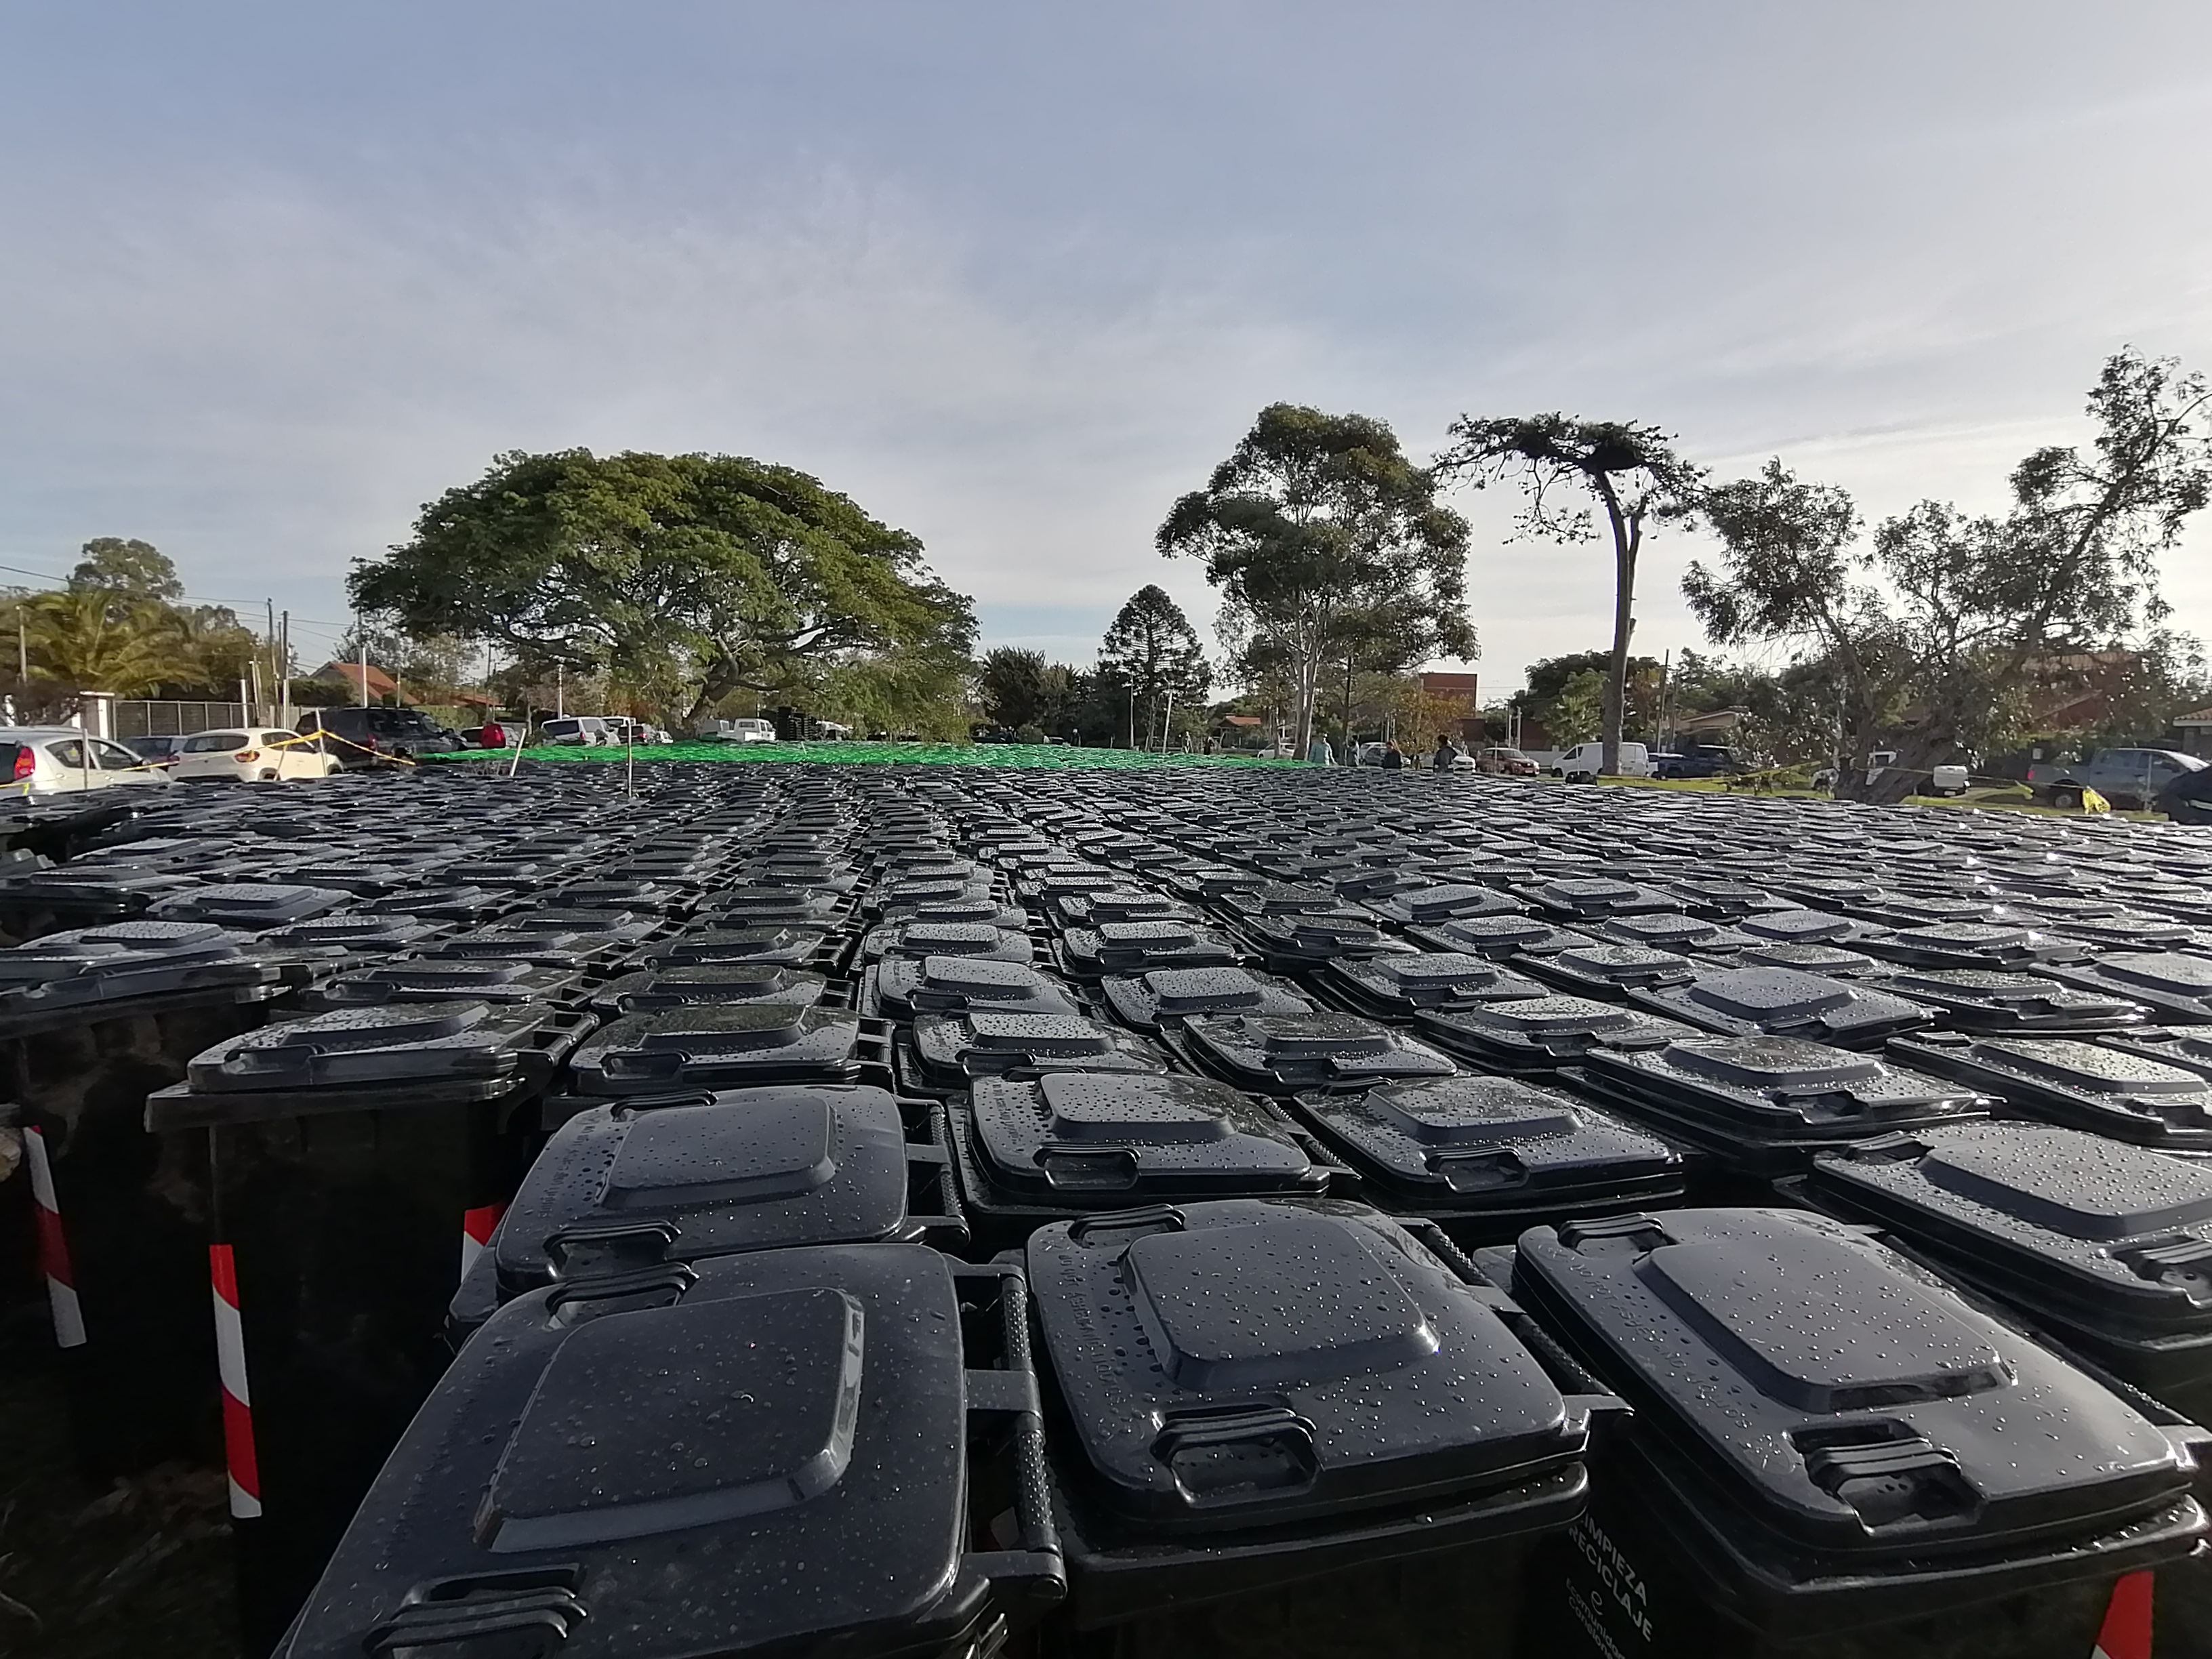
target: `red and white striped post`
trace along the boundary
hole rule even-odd
[[[460,1261],[460,1276],[465,1280],[484,1249],[488,1248],[505,1208],[504,1204],[489,1204],[465,1211]]]
[[[230,1511],[234,1519],[258,1518],[262,1510],[235,1266],[232,1246],[219,1243],[210,1246],[217,1355],[222,1391]]]
[[[37,1248],[40,1270],[46,1281],[57,1343],[64,1349],[83,1346],[87,1340],[81,1304],[75,1284],[58,1198],[42,1129],[27,1126],[25,1137],[37,1222]]]

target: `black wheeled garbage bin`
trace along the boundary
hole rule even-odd
[[[1033,1234],[1025,1253],[1044,1339],[1053,1477],[1071,1589],[1058,1650],[1118,1659],[1376,1654],[1480,1659],[1512,1653],[1529,1549],[1581,1514],[1592,1412],[1618,1403],[1548,1372],[1524,1341],[1528,1322],[1431,1231],[1426,1239],[1358,1205],[1245,1200],[1158,1206],[1054,1224]]]
[[[463,1350],[393,1454],[280,1652],[291,1659],[704,1659],[831,1654],[851,1659],[965,1659],[998,1652],[1059,1598],[1065,1583],[1047,1501],[1023,1279],[1013,1267],[964,1267],[921,1244],[878,1243],[777,1249],[717,1258],[659,1281],[554,1285],[510,1304]]]
[[[210,925],[136,921],[59,933],[0,952],[0,1056],[24,1139],[39,1212],[39,1253],[70,1382],[70,1430],[76,1463],[99,1482],[175,1459],[215,1465],[221,1458],[220,1409],[207,1310],[210,1186],[205,1144],[198,1137],[149,1133],[143,1116],[149,1093],[181,1079],[192,1055],[264,1020],[268,1003],[283,990],[277,966],[249,955],[243,937]]]
[[[1512,1279],[1514,1297],[1634,1407],[1636,1418],[1594,1463],[1590,1512],[1554,1554],[1529,1653],[1681,1659],[2079,1659],[2089,1653],[2120,1579],[2186,1561],[2207,1529],[2194,1490],[2205,1432],[2172,1416],[2161,1423],[1861,1231],[1822,1216],[1770,1210],[1686,1210],[1531,1230],[1519,1243]]]
[[[214,1326],[239,1572],[241,1641],[250,1659],[270,1651],[307,1594],[380,1466],[445,1367],[445,1310],[521,1176],[545,1091],[564,1054],[590,1027],[592,1018],[542,1004],[404,1003],[340,1011],[233,1037],[192,1061],[185,1083],[155,1093],[145,1103],[148,1127],[164,1135],[199,1130],[212,1172]]]

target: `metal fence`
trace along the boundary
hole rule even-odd
[[[249,706],[235,702],[190,702],[118,700],[115,705],[115,737],[124,741],[136,737],[181,735],[228,727],[241,727],[252,723]]]

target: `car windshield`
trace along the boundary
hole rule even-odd
[[[186,754],[200,754],[236,750],[246,745],[249,740],[247,734],[241,732],[218,732],[195,734],[185,740],[182,751]]]

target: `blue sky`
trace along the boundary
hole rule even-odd
[[[2022,0],[1808,8],[1706,1],[1415,4],[690,3],[483,0],[152,4],[0,3],[0,564],[60,572],[90,535],[141,535],[177,556],[194,592],[341,622],[344,568],[404,535],[418,505],[508,448],[726,449],[801,465],[924,538],[939,570],[978,598],[987,635],[1085,660],[1120,599],[1154,579],[1210,617],[1198,573],[1152,555],[1151,530],[1271,400],[1381,415],[1425,456],[1453,415],[1553,409],[1662,422],[1724,474],[1772,454],[1854,489],[1871,518],[1932,495],[1992,507],[2021,453],[2071,435],[2098,363],[2123,342],[2212,365],[2212,7],[2185,0],[2094,8]],[[1603,642],[1610,571],[1590,550],[1504,544],[1507,502],[1476,499],[1472,581],[1487,680],[1505,690],[1529,659]],[[1694,544],[1679,538],[1647,555],[1638,647],[1697,645],[1674,582]],[[2167,578],[2182,623],[2212,636],[2212,532],[2200,526]]]

